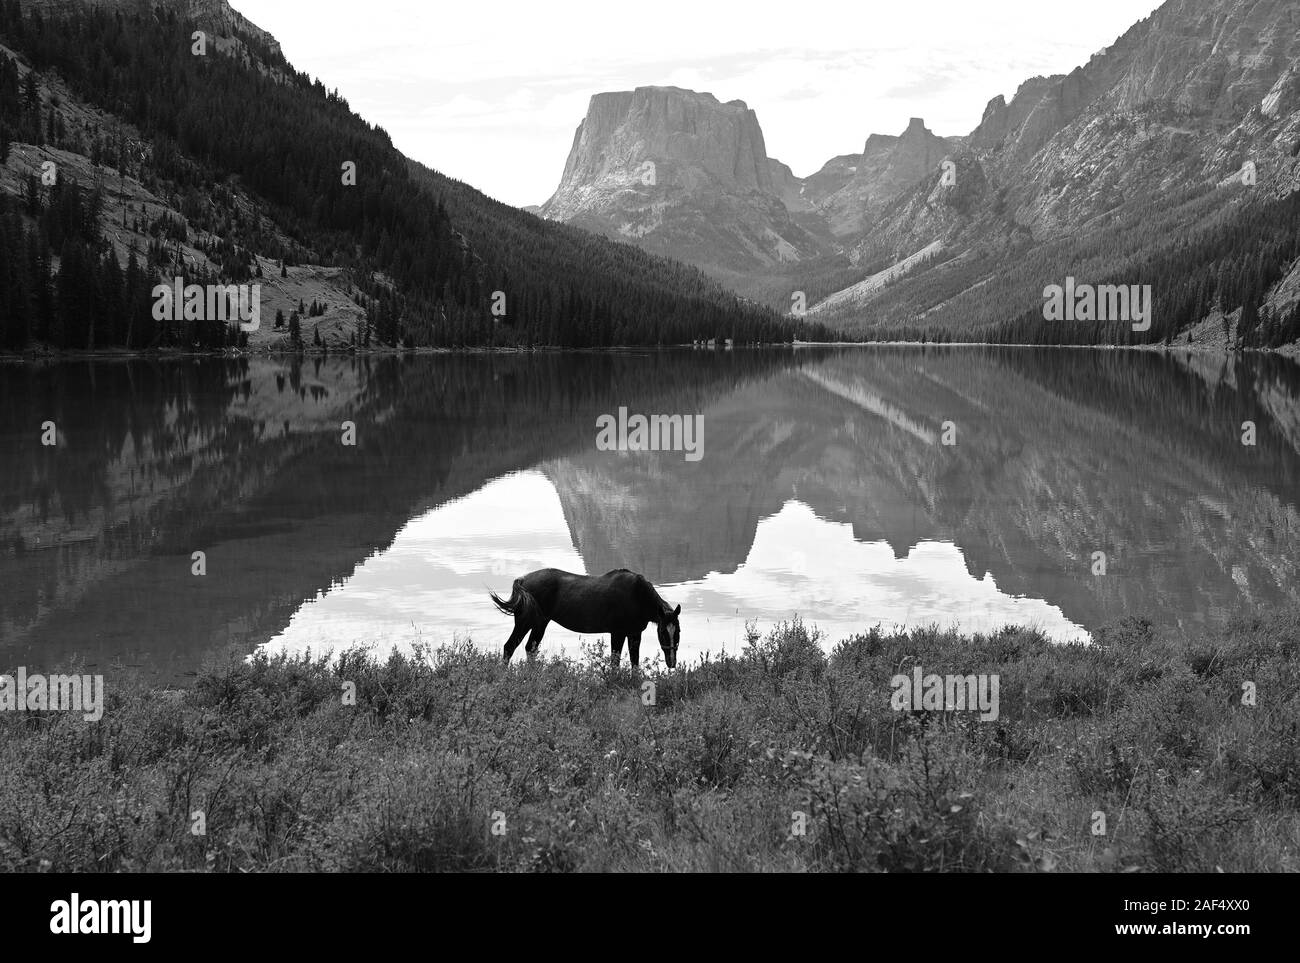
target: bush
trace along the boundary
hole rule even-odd
[[[752,629],[742,655],[705,659],[672,672],[611,668],[602,646],[578,660],[543,659],[509,667],[469,643],[375,660],[355,651],[334,658],[258,656],[206,671],[187,692],[158,692],[139,684],[113,685],[100,723],[54,712],[0,713],[0,871],[244,871],[619,870],[798,871],[1295,870],[1300,783],[1300,618],[1289,610],[1238,623],[1205,638],[1177,641],[1134,619],[1097,634],[1101,644],[1061,646],[1023,628],[967,637],[935,629],[885,633],[879,626],[825,651],[820,633],[796,619],[762,636]],[[1001,681],[998,719],[955,711],[903,712],[892,709],[890,679],[917,664],[934,673],[997,672]],[[1104,836],[1091,833],[1097,813],[1106,817]]]

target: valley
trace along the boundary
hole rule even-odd
[[[1300,250],[1294,242],[1276,244],[1262,223],[1277,225],[1279,239],[1300,233],[1292,202],[1300,181],[1300,12],[1284,0],[1170,0],[1071,73],[1027,79],[1011,96],[993,95],[974,129],[959,136],[939,136],[914,116],[900,135],[870,133],[860,153],[836,156],[804,178],[763,152],[757,113],[740,100],[722,104],[708,94],[664,86],[595,95],[574,140],[558,189],[539,211],[546,215],[691,263],[743,296],[790,315],[792,300],[806,302],[804,317],[868,340],[1195,345],[1209,323],[1227,325],[1222,347],[1273,350],[1300,340]],[[1062,332],[1041,318],[1043,289],[1068,274],[1093,284],[1155,285],[1157,299],[1153,324],[1135,337],[1113,326]],[[621,172],[645,161],[662,167],[654,185],[631,184]]]

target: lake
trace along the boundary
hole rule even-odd
[[[594,574],[622,566],[645,574],[683,613],[682,658],[741,650],[748,622],[762,630],[796,615],[821,628],[829,644],[873,626],[954,625],[967,632],[1030,624],[1065,642],[1129,614],[1193,635],[1238,614],[1300,597],[1300,365],[1283,358],[1075,349],[879,346],[851,348],[94,361],[0,365],[0,663],[37,672],[79,665],[182,682],[212,656],[364,646],[379,652],[462,639],[498,651],[511,626],[489,603],[489,589],[508,596],[512,578],[545,565]],[[698,452],[604,450],[596,422],[624,415],[699,417]],[[590,641],[552,625],[542,651],[575,655]],[[650,631],[642,655],[659,656]]]

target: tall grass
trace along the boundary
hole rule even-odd
[[[1059,646],[1023,628],[969,637],[935,630],[858,635],[825,652],[814,630],[797,621],[751,639],[743,655],[711,659],[675,672],[612,670],[594,649],[581,661],[548,660],[508,667],[466,645],[378,663],[350,653],[335,661],[262,657],[206,671],[183,695],[136,688],[111,693],[99,724],[61,713],[0,713],[0,869],[10,871],[235,870],[794,871],[1297,870],[1300,841],[1300,610],[1286,610],[1235,624],[1211,639],[1167,641],[1138,619],[1099,632],[1096,644]],[[982,723],[974,712],[907,713],[890,709],[890,678],[919,663],[927,673],[999,673],[1000,718]],[[1255,683],[1257,706],[1242,705],[1242,682]],[[355,705],[344,704],[344,683],[355,685]]]

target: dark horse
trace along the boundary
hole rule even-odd
[[[578,575],[552,568],[532,572],[514,581],[508,602],[491,592],[491,597],[498,610],[515,618],[515,626],[503,648],[504,659],[508,662],[525,634],[532,630],[525,650],[530,657],[535,655],[549,622],[553,621],[574,632],[593,634],[610,633],[612,660],[617,666],[626,638],[631,664],[638,665],[641,634],[649,622],[658,626],[658,637],[668,669],[675,668],[680,632],[680,604],[675,609],[662,599],[651,583],[642,576],[625,569],[617,569],[600,576]]]

